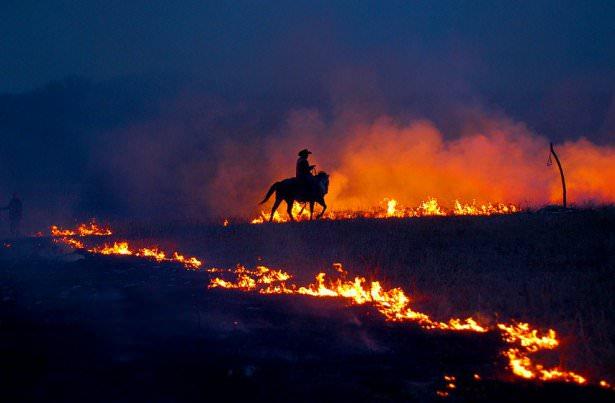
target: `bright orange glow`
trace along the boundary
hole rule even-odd
[[[135,250],[131,249],[127,241],[115,242],[111,245],[105,244],[101,247],[96,247],[88,250],[88,252],[106,255],[128,255],[142,257],[152,259],[157,261],[180,262],[185,268],[199,269],[202,265],[202,261],[201,261],[195,257],[186,257],[178,252],[174,252],[171,257],[167,257],[167,254],[156,247],[148,248],[143,248]]]
[[[163,251],[157,247],[141,248],[136,250],[132,249],[127,241],[121,241],[110,244],[104,244],[103,246],[90,248],[87,252],[106,255],[127,255],[148,258],[160,262],[164,261],[181,263],[185,268],[196,269],[202,267],[202,261],[194,257],[187,257],[175,251],[170,257]],[[97,224],[95,220],[90,221],[92,222],[79,224],[75,229],[63,229],[53,224],[50,230],[55,242],[62,243],[77,249],[84,249],[86,248],[83,242],[72,237],[78,236],[82,237],[89,236],[108,236],[112,235],[112,231],[108,226],[102,227]]]
[[[444,130],[435,123],[424,119],[401,120],[396,117],[383,115],[372,119],[353,114],[341,116],[332,123],[315,111],[296,111],[289,117],[287,138],[270,137],[265,144],[267,152],[263,154],[259,148],[246,144],[242,150],[249,158],[236,159],[236,144],[223,151],[222,161],[233,160],[233,169],[219,169],[208,193],[208,203],[214,214],[255,217],[261,213],[254,208],[271,184],[289,176],[299,145],[311,145],[310,163],[330,174],[329,192],[324,199],[333,212],[367,212],[385,198],[397,200],[397,205],[417,207],[431,195],[448,210],[454,210],[454,201],[481,206],[500,202],[528,208],[538,208],[548,204],[560,204],[562,195],[557,165],[546,166],[550,140],[531,131],[523,123],[504,118],[471,113],[471,117],[452,131]],[[570,205],[582,206],[589,202],[600,204],[615,203],[615,149],[614,143],[600,145],[581,139],[554,145],[564,168]],[[245,183],[259,184],[258,188],[246,188]],[[228,198],[229,194],[237,193],[241,189],[237,198]],[[254,170],[254,161],[264,164]]]
[[[202,265],[202,261],[195,257],[187,257],[177,252],[173,252],[173,254],[168,257],[167,253],[156,247],[132,249],[127,241],[121,241],[110,244],[103,244],[105,245],[87,249],[88,252],[97,254],[108,255],[113,255],[136,256],[154,260],[160,262],[177,262],[182,264],[185,268],[192,269],[199,269]],[[84,243],[77,239],[66,236],[53,238],[55,242],[67,245],[77,249],[86,249]]]
[[[443,207],[436,198],[429,198],[425,201],[421,202],[418,207],[410,207],[400,206],[397,200],[393,199],[385,198],[378,207],[363,211],[326,211],[322,218],[330,220],[337,220],[363,218],[403,218],[433,216],[485,216],[517,213],[522,210],[519,207],[512,204],[494,203],[488,203],[479,205],[475,202],[469,203],[462,203],[456,199],[450,208]],[[301,221],[309,220],[309,210],[295,201],[292,212],[296,220]],[[270,213],[262,210],[259,216],[250,221],[254,224],[260,224],[269,221]],[[291,221],[287,214],[276,211],[273,218],[273,222],[281,223]]]
[[[70,246],[76,249],[83,249],[85,248],[84,244],[80,241],[76,239],[67,237],[62,237],[60,238],[54,238],[54,242],[58,243],[62,243]]]
[[[192,268],[196,269],[201,267],[202,265],[202,261],[201,261],[195,257],[186,257],[181,254],[177,253],[179,252],[174,252],[172,258],[166,260],[176,261],[182,263],[185,267],[190,268]]]
[[[558,367],[546,368],[541,364],[533,362],[531,356],[539,351],[556,349],[559,344],[556,332],[549,328],[544,334],[525,322],[497,323],[494,327],[479,323],[475,318],[452,318],[445,321],[436,320],[424,313],[413,310],[411,306],[411,299],[405,291],[399,287],[387,289],[378,281],[369,281],[363,277],[348,278],[348,273],[339,262],[332,265],[337,277],[330,278],[323,272],[317,274],[314,282],[304,286],[300,286],[291,281],[292,276],[287,272],[262,266],[250,269],[240,265],[231,270],[208,268],[206,272],[232,274],[236,279],[230,280],[217,277],[211,279],[208,288],[235,289],[246,292],[258,292],[262,294],[282,294],[345,299],[351,303],[359,305],[370,304],[387,320],[400,322],[411,321],[428,330],[453,331],[465,331],[481,333],[497,330],[507,345],[501,354],[508,359],[508,367],[514,375],[532,380],[573,382],[579,384],[586,384],[589,380],[578,374]],[[126,240],[112,243],[86,250],[91,253],[107,255],[122,255],[139,257],[160,262],[179,262],[187,269],[199,269],[203,262],[195,257],[187,257],[177,252],[168,254],[156,247],[133,249]],[[87,249],[82,241],[68,236],[57,236],[53,240],[76,248]],[[442,212],[434,198],[420,208],[436,215]],[[388,199],[385,215],[397,214],[397,204]],[[449,390],[455,389],[455,377],[446,375],[445,379]],[[612,387],[609,383],[603,380],[598,385],[607,388]],[[92,226],[86,231],[77,232],[91,235]],[[473,379],[480,380],[479,375],[475,374]],[[448,396],[448,392],[442,391],[442,396]],[[106,234],[112,232],[108,229],[102,231]],[[57,229],[59,234],[64,230]]]
[[[114,242],[113,245],[109,245],[105,244],[103,247],[90,249],[92,253],[97,253],[105,255],[114,255],[112,254],[121,255],[133,255],[134,253],[130,248],[127,242]]]
[[[275,270],[260,266],[253,270],[240,266],[229,272],[235,276],[235,280],[231,281],[216,277],[210,281],[209,288],[237,289],[245,292],[254,291],[264,294],[288,294],[307,295],[315,297],[344,298],[355,304],[361,305],[369,303],[389,321],[412,321],[429,330],[466,331],[481,333],[492,331],[499,331],[503,340],[508,346],[502,353],[508,360],[508,366],[514,375],[527,379],[536,379],[546,381],[554,380],[586,384],[588,379],[578,374],[557,367],[549,369],[540,364],[534,364],[529,356],[543,350],[554,350],[559,344],[554,329],[549,329],[544,335],[527,323],[499,323],[494,327],[480,324],[473,318],[460,319],[455,318],[444,321],[433,320],[429,315],[413,310],[410,305],[411,300],[401,288],[384,289],[379,281],[368,282],[364,277],[347,278],[347,273],[339,263],[333,266],[339,277],[334,279],[327,279],[326,274],[321,272],[316,276],[315,282],[302,287],[289,282],[291,275],[281,270]],[[454,389],[455,376],[446,376],[447,388]],[[474,379],[481,379],[475,374]],[[221,272],[218,268],[214,272]]]
[[[72,229],[64,229],[54,225],[51,226],[50,231],[52,236],[56,237],[79,236],[105,236],[112,235],[112,230],[108,227],[102,227],[97,224],[94,219],[88,223],[79,224],[76,228]]]
[[[424,120],[415,121],[409,124],[400,124],[387,116],[368,123],[350,124],[345,129],[346,135],[329,146],[314,150],[313,162],[331,173],[329,193],[327,203],[334,209],[363,210],[386,197],[397,199],[400,204],[418,206],[426,195],[435,196],[439,201],[476,200],[479,206],[495,200],[517,205],[523,203],[534,206],[561,202],[560,178],[556,167],[546,165],[550,145],[546,139],[531,132],[524,125],[504,119],[483,118],[464,129],[461,136],[451,138],[431,122]],[[615,203],[615,147],[611,145],[596,145],[585,139],[555,145],[566,175],[569,201],[574,205],[586,202]]]
[[[139,254],[140,256],[153,258],[154,259],[158,261],[161,261],[166,260],[166,256],[165,252],[161,251],[154,247],[155,248],[144,248],[140,249]]]

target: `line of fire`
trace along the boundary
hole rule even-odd
[[[334,263],[329,274],[319,271],[313,282],[302,285],[297,283],[289,272],[264,266],[249,268],[240,264],[230,269],[210,267],[204,264],[203,259],[192,256],[187,257],[179,251],[167,252],[156,246],[136,248],[130,246],[128,241],[99,241],[115,235],[110,227],[91,221],[72,228],[61,228],[55,225],[51,226],[49,233],[54,242],[83,253],[98,255],[116,255],[133,257],[160,263],[178,264],[185,270],[205,272],[210,278],[206,288],[210,290],[227,290],[260,294],[263,298],[274,295],[320,298],[339,301],[342,306],[369,306],[387,322],[396,323],[413,323],[428,332],[454,332],[482,334],[497,334],[502,343],[500,354],[506,361],[505,368],[512,376],[531,381],[571,383],[581,385],[594,385],[607,390],[615,389],[606,379],[592,379],[582,374],[560,366],[549,366],[541,362],[545,351],[556,351],[561,342],[555,329],[540,329],[523,321],[498,322],[496,318],[487,319],[483,316],[479,319],[471,317],[461,318],[436,319],[413,308],[413,297],[400,287],[387,288],[380,279],[369,280],[361,276],[351,276],[341,263]],[[433,204],[424,206],[424,214],[396,214],[394,199],[389,201],[386,214],[368,216],[373,218],[410,217],[437,215],[444,215],[432,199]],[[445,398],[454,393],[456,376],[443,375],[446,383],[443,389],[435,391],[438,397]],[[502,206],[500,210],[486,211],[483,215],[515,213],[515,206]],[[494,374],[471,373],[463,375],[475,382],[481,382]],[[482,215],[470,209],[469,215]],[[461,216],[467,208],[459,207]]]
[[[83,403],[302,402],[615,403],[615,0],[571,1],[406,1],[340,0],[244,1],[84,0],[6,1],[0,4],[0,403],[40,402]]]
[[[441,313],[426,313],[431,305],[420,308],[425,290],[410,290],[384,275],[352,275],[341,262],[329,261],[329,269],[319,270],[314,267],[293,271],[262,264],[260,256],[251,266],[238,261],[231,267],[208,264],[209,256],[184,252],[181,241],[163,242],[164,246],[155,240],[165,234],[123,225],[118,231],[93,219],[70,227],[51,225],[48,231],[38,231],[31,239],[38,243],[33,250],[41,250],[48,241],[52,241],[54,258],[69,262],[83,262],[114,266],[118,264],[145,265],[141,270],[160,270],[206,276],[198,292],[223,300],[239,300],[240,310],[261,309],[242,305],[242,294],[254,299],[270,299],[281,307],[299,304],[289,315],[314,315],[300,310],[313,303],[322,304],[320,315],[335,328],[339,315],[347,315],[358,323],[365,322],[398,341],[386,340],[387,344],[416,343],[416,331],[433,340],[451,337],[472,340],[475,346],[460,347],[462,351],[476,351],[479,357],[483,345],[491,345],[491,355],[478,365],[471,363],[474,359],[459,358],[464,364],[436,366],[441,373],[429,376],[429,399],[475,399],[476,393],[485,394],[487,401],[497,397],[502,386],[533,385],[537,390],[524,397],[531,400],[542,393],[543,385],[576,387],[582,398],[608,399],[615,390],[609,373],[584,366],[580,370],[561,358],[567,355],[574,337],[549,326],[532,324],[532,317],[524,315],[520,318],[483,309],[471,315],[456,315],[452,306],[448,316]],[[561,181],[561,203],[538,209],[505,202],[449,201],[428,196],[416,206],[402,205],[396,198],[387,197],[365,209],[340,209],[326,204],[330,176],[308,163],[308,149],[300,151],[296,176],[274,183],[260,204],[258,216],[249,218],[225,218],[221,224],[211,224],[222,238],[253,231],[284,231],[338,223],[349,226],[368,225],[368,233],[378,226],[388,232],[389,225],[424,226],[428,234],[442,224],[458,226],[457,220],[481,220],[485,223],[496,219],[521,220],[536,217],[540,220],[553,216],[562,217],[591,213],[592,209],[570,207],[567,200],[564,166],[551,143],[547,167],[552,167],[551,156],[555,159]],[[370,353],[412,361],[415,352],[402,352],[408,347],[372,347]],[[252,378],[255,371],[266,372],[267,364],[250,366],[228,370],[227,380],[237,377]],[[23,242],[16,238],[4,242],[4,253],[21,253]],[[278,212],[281,203],[286,203],[286,212]],[[308,272],[314,273],[313,281],[305,279]],[[239,327],[242,321],[233,319],[233,327]],[[201,308],[197,308],[199,324],[202,320]],[[433,354],[438,357],[440,347],[434,347]],[[204,239],[205,249],[209,249],[208,239]],[[420,364],[415,365],[434,366],[432,362]],[[567,393],[565,387],[555,393]],[[397,353],[383,353],[392,348]],[[272,203],[270,210],[262,205]],[[361,341],[371,345],[379,342]],[[37,256],[41,252],[29,250]]]

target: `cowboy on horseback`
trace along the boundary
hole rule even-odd
[[[296,164],[296,176],[274,183],[270,188],[261,203],[265,203],[275,192],[275,201],[272,207],[270,221],[272,220],[275,212],[282,201],[285,201],[287,205],[287,212],[291,220],[295,221],[292,212],[292,206],[295,201],[302,203],[309,203],[311,220],[315,203],[320,204],[323,208],[316,218],[320,218],[324,213],[327,207],[323,197],[328,193],[329,179],[329,175],[325,172],[320,172],[316,175],[311,174],[315,166],[309,164],[308,157],[311,152],[307,149],[303,149],[298,154],[299,157]]]

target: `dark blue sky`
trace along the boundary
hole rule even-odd
[[[611,1],[528,1],[520,2],[490,1],[303,1],[230,1],[226,2],[138,0],[132,1],[5,1],[0,4],[0,72],[0,92],[18,93],[31,90],[72,75],[98,81],[126,77],[148,77],[154,80],[179,79],[204,83],[224,95],[313,103],[335,100],[342,76],[345,86],[351,81],[364,93],[366,87],[391,109],[402,109],[423,96],[475,100],[504,109],[507,114],[553,136],[586,135],[604,141],[604,115],[611,109],[615,76],[615,3]],[[572,122],[571,111],[585,115]]]
[[[477,86],[492,90],[540,90],[558,81],[576,78],[600,80],[612,78],[615,61],[615,4],[611,1],[529,1],[521,2],[487,1],[414,1],[310,1],[306,2],[232,1],[227,2],[138,0],[132,1],[50,1],[6,0],[1,3],[0,46],[0,92],[24,91],[70,75],[80,75],[99,80],[130,74],[184,74],[216,80],[241,81],[252,87],[280,76],[287,80],[315,83],[342,65],[366,65],[383,75],[424,59],[455,69],[464,68]]]

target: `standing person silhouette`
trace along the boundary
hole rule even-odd
[[[14,193],[8,205],[2,208],[2,210],[8,210],[9,215],[10,229],[11,236],[16,237],[20,236],[20,228],[23,210],[23,206],[21,201],[16,193]]]

